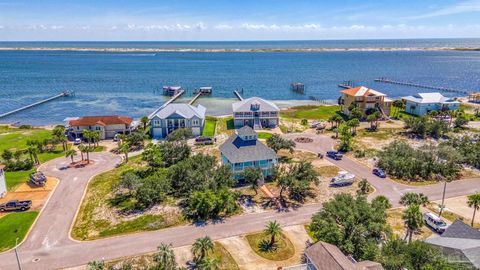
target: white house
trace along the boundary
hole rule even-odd
[[[0,164],[0,198],[4,197],[5,196],[7,192],[7,188],[6,183],[5,174],[4,170],[5,166]]]
[[[279,112],[280,110],[277,105],[271,102],[258,97],[252,97],[233,103],[232,108],[235,128],[240,128],[244,126],[249,126],[255,129],[270,128],[276,127],[279,123]]]
[[[420,116],[422,116],[432,111],[457,110],[461,103],[451,98],[445,97],[441,94],[436,92],[434,93],[419,93],[412,96],[408,96],[403,98],[406,104],[405,111],[408,113]]]
[[[170,133],[179,128],[191,128],[193,135],[198,136],[202,134],[205,121],[206,108],[201,105],[195,107],[191,105],[182,103],[172,103],[161,107],[149,116],[150,120],[150,132],[153,139],[161,139],[167,137]]]

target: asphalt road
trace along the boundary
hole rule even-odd
[[[24,243],[18,249],[23,269],[55,269],[82,265],[93,260],[107,260],[154,251],[161,242],[170,243],[176,247],[192,244],[196,238],[202,237],[207,235],[214,239],[219,239],[262,230],[267,222],[273,220],[279,221],[282,226],[287,226],[307,223],[313,214],[321,208],[320,204],[307,205],[288,212],[278,212],[274,211],[236,216],[217,223],[201,224],[175,227],[157,231],[140,233],[92,241],[81,242],[70,239],[70,228],[90,178],[97,174],[112,169],[122,158],[110,153],[92,153],[91,158],[95,163],[85,168],[61,170],[60,168],[68,164],[70,159],[60,158],[49,162],[43,165],[41,169],[45,174],[58,178],[60,182]],[[443,189],[442,184],[425,187],[412,187],[399,184],[388,179],[381,179],[371,175],[369,168],[348,158],[338,161],[332,161],[343,169],[351,172],[362,178],[367,178],[377,191],[374,195],[381,194],[387,196],[395,206],[402,193],[409,191],[422,192],[432,200],[440,199]],[[289,134],[285,137],[308,136],[315,141],[305,144],[297,144],[297,148],[317,152],[324,152],[331,149],[334,140],[323,136],[301,134]],[[457,181],[447,187],[447,197],[453,197],[480,191],[480,179]],[[14,251],[0,254],[0,269],[17,269]]]

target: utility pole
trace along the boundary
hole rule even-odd
[[[444,209],[445,207],[444,203],[446,190],[447,182],[448,182],[446,178],[444,178],[444,184],[442,197],[442,201],[440,207],[439,217],[441,217]]]
[[[19,238],[17,236],[15,244],[15,253],[18,266],[18,269],[21,270],[22,270],[22,268],[20,262],[18,253],[17,249],[18,241]]]

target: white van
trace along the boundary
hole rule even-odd
[[[447,227],[447,225],[441,218],[436,215],[432,213],[428,212],[423,215],[423,219],[425,223],[435,231],[438,233],[443,233]]]

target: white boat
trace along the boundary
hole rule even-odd
[[[353,184],[355,176],[355,175],[346,171],[340,171],[337,176],[333,177],[331,180],[331,185],[342,186],[350,185]]]

